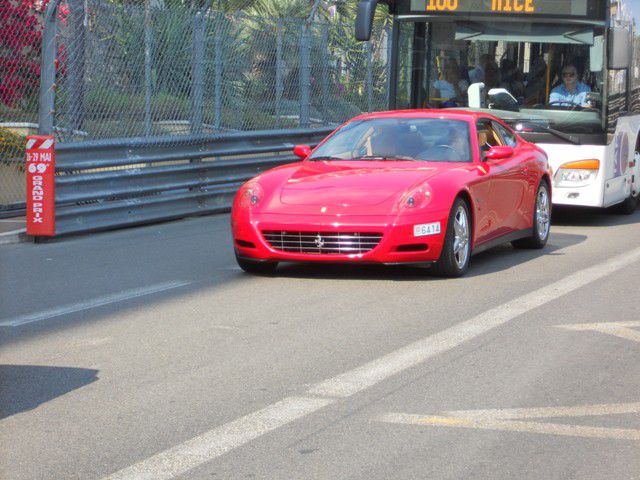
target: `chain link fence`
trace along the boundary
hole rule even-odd
[[[353,40],[353,23],[323,22],[307,23],[305,19],[286,19],[255,17],[240,12],[232,14],[214,11],[200,12],[186,7],[148,8],[138,5],[116,5],[100,0],[68,0],[68,17],[59,23],[57,85],[54,124],[59,141],[208,133],[316,126],[337,124],[360,112],[384,109],[387,103],[387,62],[390,52],[390,29],[378,28],[375,43],[363,43]]]
[[[62,0],[58,9],[54,92],[53,131],[58,142],[185,135],[302,127],[334,126],[361,112],[385,109],[387,102],[391,31],[390,25],[376,25],[371,43],[356,42],[353,35],[353,23],[323,20],[309,23],[304,18],[270,18],[209,10],[203,13],[188,6],[155,7],[126,2],[117,4],[107,0]],[[0,9],[0,76],[12,71],[11,80],[0,87],[0,207],[24,200],[24,139],[19,137],[37,130],[40,50],[43,13],[26,0],[3,0]]]
[[[41,11],[28,2],[21,0],[1,0],[0,5],[0,217],[8,208],[20,208],[25,201],[24,161],[25,153],[25,135],[37,132],[38,90],[40,69],[41,27]]]

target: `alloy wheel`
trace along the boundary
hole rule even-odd
[[[543,187],[539,189],[536,202],[536,211],[537,233],[540,239],[543,240],[548,236],[550,225],[550,205],[549,196],[546,188]]]
[[[456,211],[453,225],[454,229],[453,255],[458,268],[464,268],[469,255],[469,227],[468,216],[464,207],[461,204]]]

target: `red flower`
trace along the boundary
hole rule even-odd
[[[0,31],[0,72],[2,72],[2,83],[0,87],[0,102],[12,107],[17,105],[22,99],[36,94],[39,85],[43,14],[50,0],[43,0],[37,6],[33,0],[0,0],[3,4],[0,14],[0,24],[4,26]],[[58,71],[65,71],[66,51],[63,44],[59,47],[58,63]],[[69,10],[66,5],[58,9],[58,20],[61,24],[66,25]]]

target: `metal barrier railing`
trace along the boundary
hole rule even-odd
[[[202,136],[122,139],[115,141],[102,141],[61,144],[56,147],[56,235],[94,231],[205,214],[229,211],[234,193],[242,183],[266,169],[298,160],[292,153],[294,145],[300,143],[315,146],[331,129],[317,129],[277,130]]]

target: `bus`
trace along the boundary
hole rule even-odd
[[[557,205],[608,207],[616,205],[623,213],[633,213],[639,202],[640,180],[640,34],[637,29],[640,18],[640,0],[359,0],[355,29],[357,40],[371,40],[374,13],[378,3],[385,3],[393,19],[389,73],[389,109],[456,108],[488,111],[502,119],[528,140],[534,142],[546,151],[553,171],[553,202]],[[493,143],[509,142],[507,137],[495,132]]]

